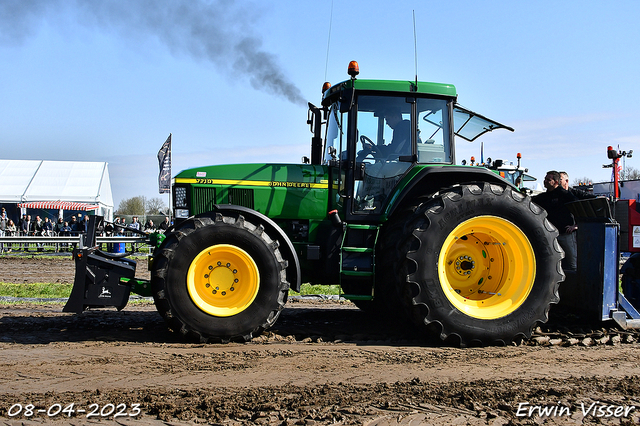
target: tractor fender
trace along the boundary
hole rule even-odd
[[[495,173],[483,167],[457,166],[430,166],[422,169],[394,195],[387,207],[385,212],[387,217],[391,217],[395,211],[409,203],[416,197],[435,194],[444,189],[460,184],[465,184],[473,182],[489,182],[511,187],[514,191],[520,191],[515,186]]]
[[[277,234],[279,240],[282,244],[279,248],[286,259],[289,263],[287,270],[287,278],[293,291],[299,292],[301,284],[301,271],[299,259],[292,243],[282,228],[281,228],[271,219],[262,213],[246,207],[228,204],[224,205],[214,205],[213,212],[220,211],[232,211],[240,213],[245,217],[252,218],[263,225],[270,232]],[[196,216],[205,216],[210,213],[201,214]]]

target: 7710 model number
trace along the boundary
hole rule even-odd
[[[46,408],[37,409],[33,404],[24,405],[17,403],[11,406],[7,412],[8,417],[16,417],[22,415],[25,417],[30,417],[41,414],[50,417],[55,417],[59,415],[70,417],[76,415],[85,415],[86,418],[97,417],[109,417],[113,416],[114,419],[120,417],[136,417],[141,413],[140,404],[133,404],[129,407],[123,403],[115,405],[110,403],[101,406],[96,403],[90,404],[87,410],[75,407],[75,403],[68,404],[64,408],[62,404],[55,403]]]

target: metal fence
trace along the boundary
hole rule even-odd
[[[77,246],[83,247],[86,236],[82,234],[76,236],[4,236],[0,237],[0,251],[4,252],[25,251],[43,252],[56,251],[68,251]],[[128,245],[134,251],[142,251],[149,252],[151,248],[146,237],[120,236],[112,236],[108,237],[100,236],[96,236],[96,245],[105,247],[107,251],[113,251],[117,244],[123,244]]]

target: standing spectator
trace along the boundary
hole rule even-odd
[[[69,222],[65,221],[63,224],[63,226],[61,229],[61,235],[64,236],[71,236],[72,230],[71,226],[70,226]]]
[[[35,236],[40,236],[42,235],[43,227],[44,224],[42,220],[39,215],[36,215],[36,217],[34,221],[30,223],[30,235]]]
[[[71,220],[68,224],[71,229],[71,235],[74,236],[78,234],[79,230],[79,226],[77,219],[75,215],[73,215],[72,217],[71,215]]]
[[[66,220],[63,224],[63,226],[61,229],[61,236],[71,236],[72,232],[72,228],[71,227],[67,221]],[[67,243],[62,244],[65,246],[65,250],[67,249],[68,245]]]
[[[8,218],[4,206],[1,210],[0,217],[0,237],[1,237],[5,236],[7,224],[9,219]],[[4,244],[0,244],[0,252],[4,252]]]
[[[130,223],[129,226],[129,228],[134,229],[139,231],[140,229],[140,224],[137,216],[133,216],[131,225]],[[132,243],[132,250],[135,252],[137,249],[137,245],[134,243]],[[134,236],[140,236],[136,233],[133,233]]]
[[[55,231],[56,235],[60,235],[63,225],[64,227],[64,222],[62,217],[59,217],[54,227],[54,233]]]
[[[18,233],[21,233],[23,225],[23,221],[24,223],[26,220],[26,214],[23,214],[22,217],[19,218],[17,225],[17,229]]]
[[[42,234],[45,236],[49,237],[53,236],[53,231],[54,225],[52,221],[50,221],[48,217],[45,217],[43,224]]]
[[[62,236],[62,229],[64,226],[64,222],[62,218],[60,217],[54,227],[54,231],[55,235],[60,236]],[[60,250],[60,244],[56,242],[56,252]],[[67,246],[64,243],[63,246]]]
[[[44,221],[43,228],[43,235],[46,236],[53,236],[54,226],[53,227],[53,222],[50,221],[48,217],[46,217]]]
[[[582,190],[571,187],[569,187],[569,177],[567,173],[568,172],[560,171],[560,185],[566,190],[573,194],[577,199],[582,200],[587,199],[598,198],[592,194]]]
[[[122,229],[123,231],[122,224],[120,217],[116,217],[114,220],[113,224],[114,226],[114,235],[122,235]]]
[[[31,222],[30,227],[29,234],[33,236],[42,236],[43,234],[43,229],[44,223],[38,214],[36,217],[35,221]],[[42,243],[37,243],[37,251],[43,251],[43,247]]]
[[[165,215],[164,220],[158,227],[159,231],[163,233],[167,231],[170,226],[169,217]]]
[[[26,214],[25,214],[20,225],[20,235],[23,236],[28,236],[30,231],[31,225],[31,216]],[[24,251],[29,251],[29,244],[25,242],[24,247]]]
[[[129,226],[129,228],[140,230],[140,224],[137,216],[133,216],[131,225],[130,223]]]
[[[565,204],[578,199],[568,191],[560,186],[560,173],[553,170],[548,172],[545,177],[544,184],[547,191],[533,197],[533,201],[546,210],[548,215],[547,218],[559,231],[558,242],[565,252],[565,257],[562,262],[562,265],[565,270],[577,270],[577,244],[575,232],[577,229],[572,215]]]
[[[80,223],[79,227],[81,232],[85,234],[87,234],[88,230],[89,216],[87,215],[86,214]]]
[[[80,224],[79,224],[76,216],[72,214],[71,219],[72,220],[68,223],[70,230],[70,236],[78,236],[80,232]],[[76,243],[72,243],[72,248],[74,248],[78,245]]]
[[[14,222],[10,219],[9,218],[5,232],[6,236],[16,236],[17,234],[17,228]],[[12,245],[10,242],[8,245],[8,252],[12,252]]]

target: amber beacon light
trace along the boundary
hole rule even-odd
[[[357,62],[358,61],[350,61],[349,65],[348,66],[348,75],[350,75],[352,79],[356,79],[355,78],[359,73],[359,66]]]

